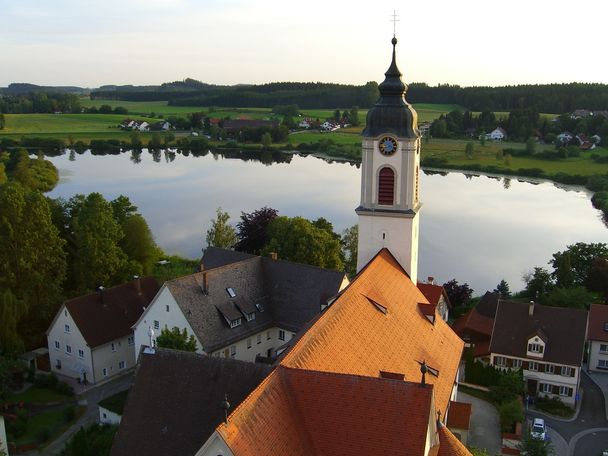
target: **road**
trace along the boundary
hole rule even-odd
[[[545,420],[546,425],[558,433],[568,444],[568,456],[590,456],[601,455],[602,450],[608,447],[608,422],[606,418],[604,396],[600,388],[591,380],[584,370],[581,377],[581,385],[584,392],[579,413],[574,419],[568,420],[557,419],[532,411],[527,411],[526,415],[531,418],[539,417]]]

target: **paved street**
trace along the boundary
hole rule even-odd
[[[534,411],[529,411],[525,414],[530,418],[537,417],[544,418],[546,425],[557,432],[568,444],[568,456],[588,456],[601,455],[601,451],[608,446],[608,420],[606,419],[604,393],[590,378],[584,371],[581,378],[581,384],[584,391],[579,413],[573,419],[567,420],[556,419]]]
[[[483,400],[459,391],[458,396],[458,402],[472,403],[472,414],[470,424],[470,429],[468,442],[468,446],[486,449],[490,455],[500,454],[501,446],[501,442],[500,423],[498,413],[494,406]]]

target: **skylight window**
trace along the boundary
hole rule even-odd
[[[264,308],[263,305],[258,303],[258,304],[255,305],[257,310],[260,312],[264,312]]]
[[[235,298],[236,296],[236,294],[233,288],[229,287],[225,289],[230,297],[231,298]]]
[[[246,318],[248,322],[249,321],[255,320],[255,312],[251,313],[246,314]]]

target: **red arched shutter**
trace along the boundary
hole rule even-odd
[[[378,204],[383,205],[394,205],[394,173],[391,168],[385,167],[380,170],[379,174],[378,197]]]

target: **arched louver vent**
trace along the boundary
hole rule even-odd
[[[390,168],[386,167],[381,169],[379,173],[378,196],[378,204],[383,205],[394,205],[394,171]]]

